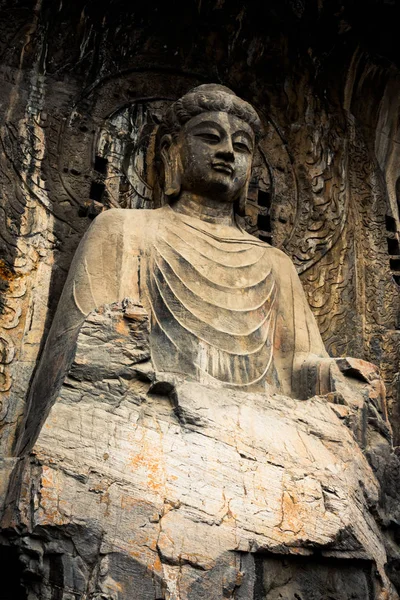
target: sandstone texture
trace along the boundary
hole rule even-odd
[[[82,1],[0,0],[0,555],[2,600],[215,600],[395,600],[400,592],[400,369],[400,214],[399,141],[400,56],[397,43],[400,6],[392,0],[272,0],[268,2],[189,0],[184,3],[86,0]],[[97,264],[95,304],[87,303],[72,327],[56,311],[74,254],[94,218],[123,220],[121,213],[139,214],[135,209],[161,209],[165,200],[155,164],[157,128],[169,106],[195,86],[211,82],[227,85],[258,110],[265,135],[258,141],[240,217],[240,230],[272,245],[272,253],[290,264],[300,300],[292,306],[308,314],[301,322],[317,355],[301,370],[300,394],[276,377],[266,393],[218,389],[207,382],[164,373],[150,360],[149,307],[139,293],[142,280],[131,245],[122,263],[115,239],[107,239],[101,254],[94,247],[92,266]],[[66,335],[45,350],[52,323],[64,323]],[[193,357],[180,351],[179,361],[159,344],[161,361],[180,362]],[[141,251],[155,235],[141,228]],[[287,333],[274,339],[276,355],[288,356],[279,344]],[[98,266],[104,262],[115,265],[111,275]],[[118,279],[118,294],[112,294],[111,276]],[[280,301],[280,314],[292,309]],[[235,372],[238,384],[247,372]]]
[[[163,2],[135,3],[129,1],[56,3],[30,0],[0,1],[1,41],[0,197],[1,359],[1,402],[0,419],[2,456],[13,456],[17,426],[22,417],[32,376],[52,321],[72,257],[93,216],[109,208],[150,208],[160,206],[160,196],[152,169],[154,130],[167,106],[195,85],[211,81],[225,83],[257,108],[266,131],[253,170],[246,211],[246,228],[284,251],[293,259],[330,356],[357,356],[378,365],[386,384],[396,440],[399,349],[399,288],[398,139],[399,59],[397,49],[398,6],[385,0],[370,2],[307,1],[230,3],[211,0],[191,1],[180,7]]]
[[[2,521],[3,543],[18,547],[24,567],[22,580],[29,591],[29,599],[51,599],[58,588],[59,598],[156,599],[233,598],[237,599],[314,598],[398,598],[385,572],[393,554],[392,542],[383,531],[396,516],[382,496],[382,485],[374,473],[374,461],[387,461],[391,451],[382,417],[368,410],[369,399],[359,408],[351,407],[342,396],[316,397],[303,402],[279,395],[268,396],[213,388],[199,383],[158,378],[149,361],[148,320],[142,308],[126,300],[90,313],[79,333],[75,360],[30,456],[19,461],[14,471]]]

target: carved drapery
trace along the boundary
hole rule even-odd
[[[253,103],[263,119],[265,130],[254,165],[244,225],[255,234],[288,252],[295,263],[330,354],[361,356],[378,364],[385,377],[391,401],[395,401],[398,376],[399,330],[397,255],[399,230],[396,190],[396,118],[398,76],[395,68],[387,70],[357,48],[342,59],[345,82],[333,70],[331,80],[318,81],[321,66],[314,52],[301,50],[299,59],[290,58],[283,32],[269,43],[259,35],[250,36],[245,13],[234,16],[240,27],[226,46],[231,54],[225,56],[212,35],[204,46],[197,31],[200,54],[168,53],[169,42],[161,43],[154,27],[154,13],[143,31],[133,17],[127,18],[122,7],[120,26],[108,13],[112,42],[101,37],[102,19],[89,8],[62,6],[58,12],[39,3],[33,7],[16,6],[3,20],[2,52],[1,197],[1,288],[3,293],[0,338],[0,372],[2,441],[10,452],[14,428],[22,410],[31,377],[46,334],[75,248],[94,215],[110,206],[145,207],[162,204],[154,182],[152,142],[159,115],[167,104],[204,80],[222,81]],[[249,53],[243,58],[240,51],[241,41]],[[303,13],[289,18],[304,19]]]

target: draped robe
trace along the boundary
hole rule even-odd
[[[278,392],[291,397],[302,397],[329,391],[317,373],[315,385],[305,392],[302,377],[310,368],[318,371],[327,361],[327,355],[315,320],[310,310],[297,274],[291,261],[283,252],[255,238],[238,227],[208,223],[197,218],[181,215],[166,206],[156,210],[111,209],[97,217],[84,237],[75,255],[31,390],[22,449],[33,443],[53,403],[72,360],[80,326],[91,311],[127,298],[143,305],[150,315],[151,322],[150,343],[152,362],[157,372],[178,375],[210,385],[234,387],[244,390]]]
[[[221,238],[219,228],[206,223],[195,223],[196,219],[175,214],[170,208],[167,216],[151,249],[147,279],[152,319],[151,338],[152,358],[158,370],[185,373],[204,383],[221,382],[225,384],[243,387],[253,385],[265,379],[273,360],[273,343],[276,323],[278,287],[267,255],[268,247],[250,239],[239,230],[237,236],[226,239]]]

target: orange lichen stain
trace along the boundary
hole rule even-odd
[[[154,507],[151,503],[126,495],[121,495],[121,508],[126,511],[126,510],[137,509],[143,507],[149,511],[154,511]]]
[[[43,488],[49,487],[53,487],[54,481],[54,474],[52,470],[44,466],[43,468],[42,475],[42,481],[41,481]]]
[[[117,332],[125,337],[129,335],[130,331],[129,332],[129,327],[126,321],[124,320],[118,320],[115,324],[115,328]],[[125,340],[121,340],[122,343]]]
[[[148,484],[153,490],[158,491],[164,487],[163,483],[163,476],[164,474],[161,466],[157,462],[153,462],[149,467]]]
[[[6,264],[3,260],[0,260],[0,278],[4,280],[9,282],[13,281],[16,277],[18,277],[16,273],[9,267]]]
[[[60,486],[57,480],[57,474],[50,467],[43,466],[42,471],[40,495],[40,503],[41,515],[40,520],[42,524],[63,525],[66,521],[59,511],[59,496],[60,498],[59,490]]]
[[[153,551],[156,552],[157,550],[157,539],[152,539],[154,540],[149,541],[148,547]]]
[[[129,550],[129,555],[133,558],[137,559],[142,562],[143,560],[143,550]],[[137,540],[130,540],[130,544],[137,547]]]
[[[282,502],[283,520],[280,526],[281,530],[289,530],[298,533],[303,528],[302,524],[301,505],[299,505],[298,500],[292,493],[284,492],[283,495]]]
[[[156,563],[156,558],[158,558],[158,552],[150,549],[150,539],[148,536],[144,536],[140,535],[140,538],[137,537],[124,540],[124,550],[133,558],[137,560],[148,567],[148,568],[152,568],[152,565]]]
[[[158,554],[157,554],[153,563],[148,567],[152,568],[150,569],[156,573],[161,574],[163,573],[163,566]]]
[[[139,453],[134,456],[130,462],[131,467],[135,471],[143,468],[147,473],[147,483],[148,487],[157,492],[161,491],[164,486],[164,472],[162,459],[154,456],[155,452],[154,444],[152,447],[144,441],[143,447]]]
[[[107,580],[103,583],[102,588],[102,592],[104,592],[108,594],[110,594],[106,596],[109,597],[117,592],[118,594],[124,592],[124,586],[121,584],[113,580]]]

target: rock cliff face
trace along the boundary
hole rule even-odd
[[[5,570],[11,572],[5,598],[39,598],[206,598],[379,598],[396,597],[393,585],[400,589],[398,541],[400,470],[387,426],[362,366],[346,363],[340,367],[359,378],[358,405],[339,396],[297,403],[279,396],[241,406],[240,393],[231,397],[158,381],[149,366],[145,319],[128,318],[122,306],[106,307],[90,316],[82,327],[75,361],[31,458],[15,460],[15,442],[21,426],[26,399],[74,251],[94,216],[111,207],[159,207],[160,195],[153,169],[155,127],[167,105],[197,84],[211,81],[226,84],[257,108],[266,130],[253,169],[244,225],[251,232],[283,249],[293,259],[330,355],[355,356],[378,365],[386,384],[395,444],[399,438],[399,289],[400,282],[398,138],[400,59],[397,42],[399,9],[394,2],[283,1],[262,2],[187,1],[183,6],[164,2],[134,3],[122,0],[57,3],[46,0],[0,0],[0,307],[0,497],[5,501],[0,552]],[[187,551],[188,536],[198,544]],[[201,392],[201,411],[195,402]]]
[[[385,570],[393,555],[390,537],[381,527],[397,517],[382,497],[382,488],[362,449],[368,454],[372,465],[389,457],[388,428],[378,414],[363,425],[371,400],[356,407],[337,395],[300,401],[281,396],[225,391],[190,382],[174,383],[158,380],[149,360],[148,319],[142,308],[128,302],[103,307],[88,317],[80,330],[75,360],[30,457],[19,461],[13,473],[3,520],[3,543],[18,548],[24,568],[21,579],[32,600],[76,597],[96,599],[222,599],[327,598],[398,598]]]

